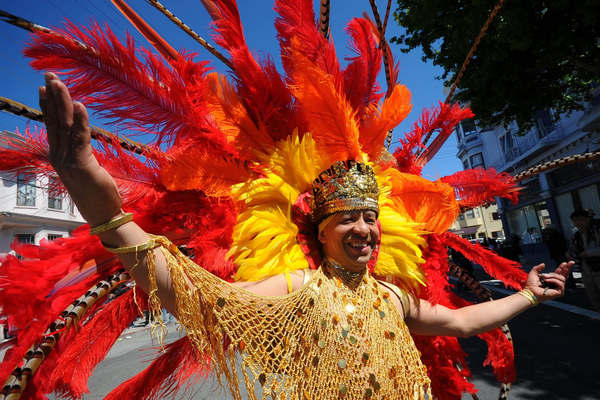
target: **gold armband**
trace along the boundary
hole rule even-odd
[[[517,293],[524,297],[534,306],[538,305],[540,302],[533,292],[529,289],[526,288]]]
[[[113,248],[105,246],[104,247],[106,250],[112,253],[117,254],[137,253],[148,250],[153,249],[161,245],[161,243],[157,242],[153,237],[151,239],[144,243],[132,246],[119,247]]]
[[[124,224],[133,220],[133,213],[129,212],[130,213],[123,213],[113,218],[107,222],[90,228],[90,234],[95,235],[114,229]]]

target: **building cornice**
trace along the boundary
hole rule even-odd
[[[2,211],[4,212],[0,212],[0,227],[5,225],[18,224],[18,225],[43,227],[50,226],[63,227],[72,230],[84,224],[85,222],[74,220],[70,220],[33,215],[10,212]]]

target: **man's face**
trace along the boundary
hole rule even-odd
[[[373,211],[368,210],[364,211],[357,211],[343,212],[335,214],[330,222],[319,234],[319,241],[322,243],[325,256],[336,261],[349,270],[359,271],[366,267],[379,240],[379,229],[377,223],[377,214]]]

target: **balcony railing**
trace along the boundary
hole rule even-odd
[[[538,150],[540,150],[549,146],[555,145],[574,132],[568,132],[559,124],[554,127],[554,129],[549,134],[540,139],[537,137],[537,133],[531,132],[525,136],[516,139],[516,143],[514,147],[505,153],[505,159],[507,163],[516,159],[525,154],[530,154]]]

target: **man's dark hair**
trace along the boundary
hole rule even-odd
[[[593,210],[589,209],[577,209],[571,213],[570,217],[572,220],[578,217],[587,217],[592,218],[595,214]]]

